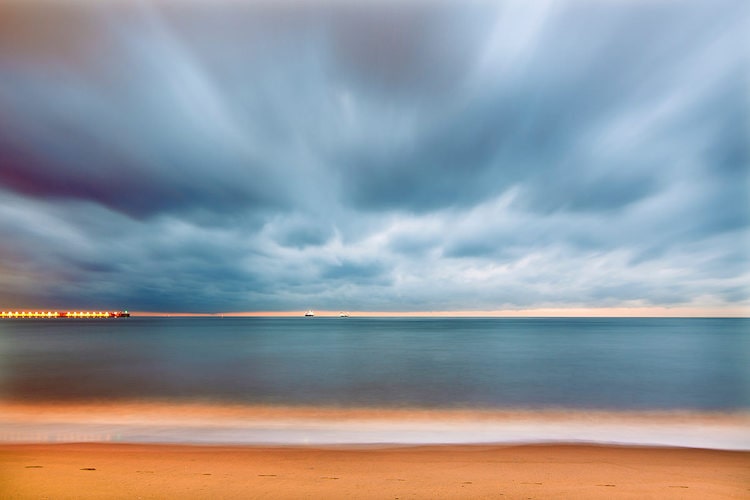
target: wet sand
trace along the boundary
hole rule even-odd
[[[376,498],[380,499],[435,498],[744,498],[750,497],[750,452],[678,448],[657,448],[575,445],[540,445],[506,446],[482,445],[398,447],[273,447],[87,443],[83,444],[0,444],[0,498]]]

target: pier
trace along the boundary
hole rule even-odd
[[[103,318],[113,318],[130,317],[129,311],[0,311],[0,318],[16,319],[23,318],[51,319],[58,318],[80,318],[84,319]]]

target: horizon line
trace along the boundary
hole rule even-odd
[[[458,310],[436,311],[377,311],[355,310],[313,310],[316,317],[338,317],[344,312],[350,316],[363,317],[464,317],[468,318],[558,317],[616,317],[691,318],[750,318],[750,309],[738,307],[730,308],[653,307],[611,307],[609,308],[537,308],[505,310]],[[274,311],[240,311],[204,312],[130,311],[131,316],[156,317],[167,316],[190,317],[303,317],[306,309]]]

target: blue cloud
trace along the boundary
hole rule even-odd
[[[750,18],[743,2],[719,2],[528,3],[305,4],[148,2],[108,4],[20,2],[3,5],[0,17],[0,234],[0,302],[9,306],[90,306],[207,311],[314,308],[416,309],[651,304],[748,305],[747,274],[750,103],[745,88],[748,61],[743,49]]]

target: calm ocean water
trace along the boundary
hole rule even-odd
[[[0,398],[13,402],[163,400],[253,404],[367,407],[530,409],[550,408],[618,410],[673,410],[726,411],[750,409],[750,319],[513,319],[249,318],[133,318],[116,320],[0,320]]]

